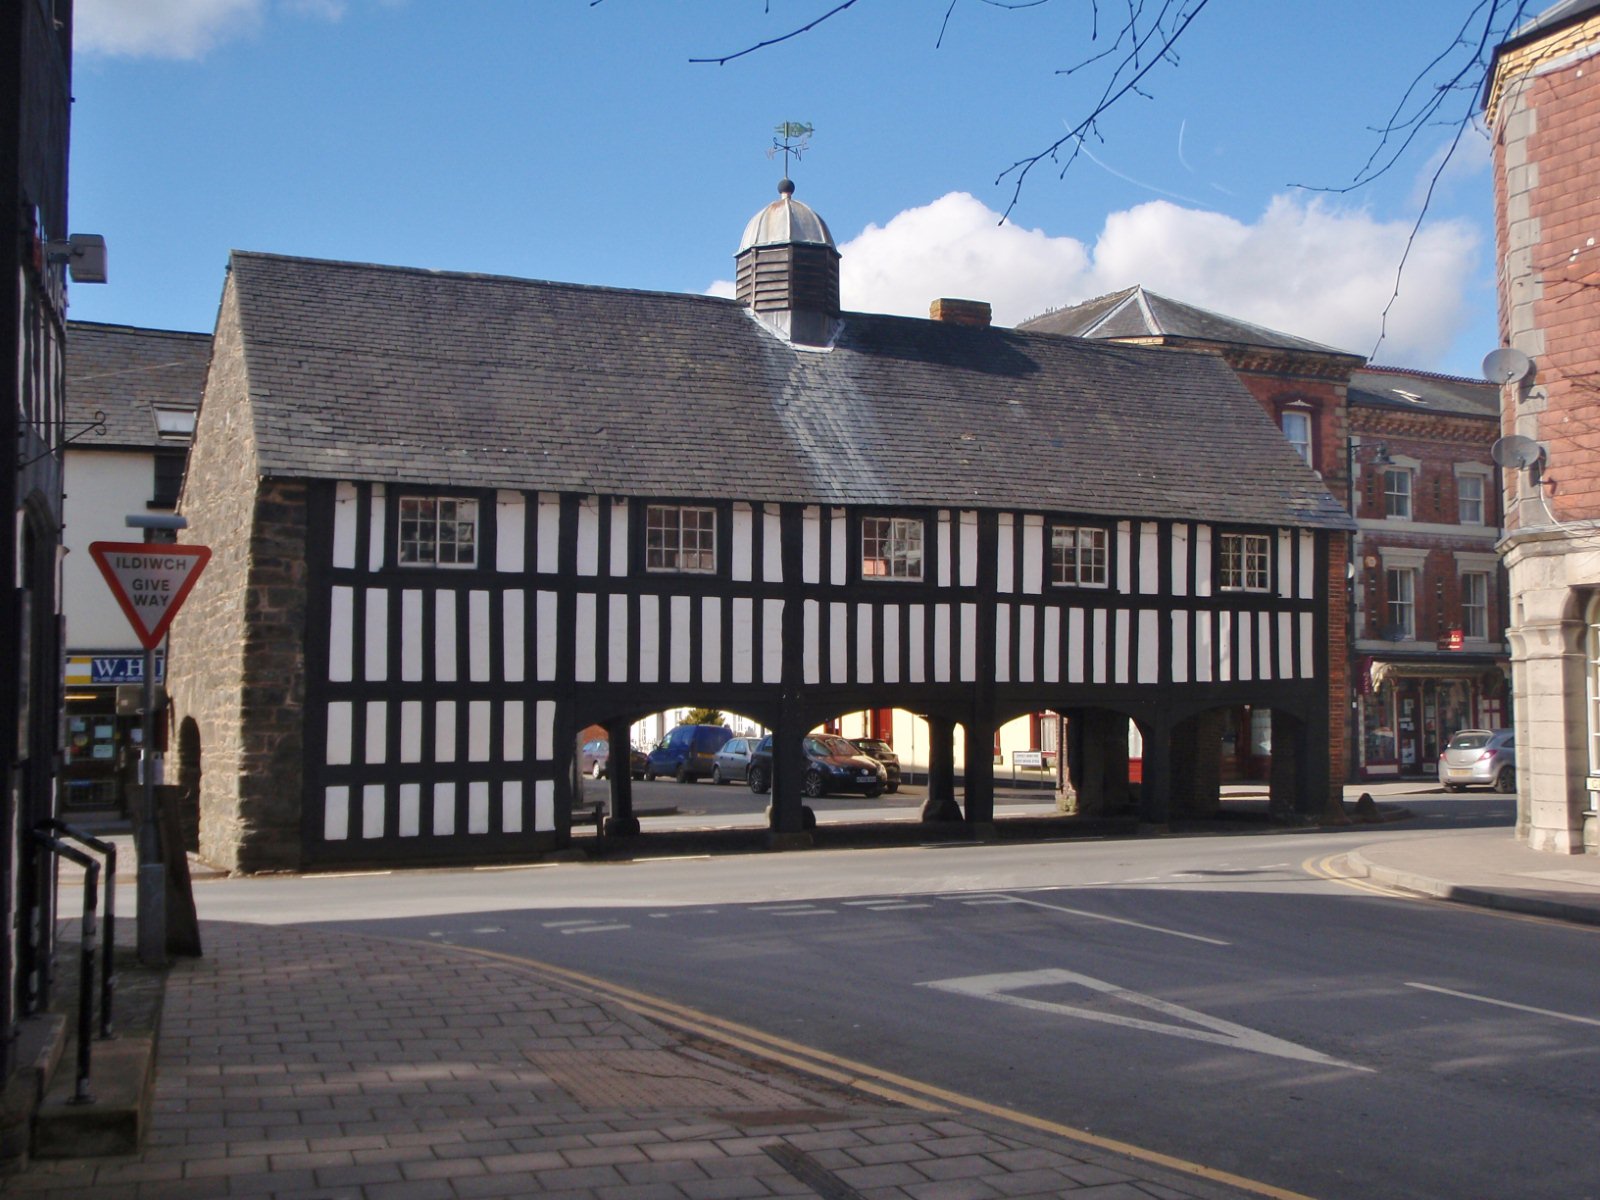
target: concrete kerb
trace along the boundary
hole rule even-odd
[[[1450,902],[1589,925],[1600,925],[1600,908],[1573,904],[1507,891],[1450,882],[1417,872],[1375,863],[1358,850],[1348,853],[1347,862],[1365,873],[1368,879],[1385,886]]]

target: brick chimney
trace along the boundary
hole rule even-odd
[[[930,306],[930,316],[933,320],[962,325],[977,327],[988,327],[991,323],[991,307],[988,302],[948,298],[940,298],[933,301]]]

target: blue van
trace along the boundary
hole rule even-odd
[[[643,777],[648,781],[660,776],[671,776],[681,784],[711,774],[716,754],[733,735],[732,730],[725,726],[697,725],[678,725],[649,754]]]

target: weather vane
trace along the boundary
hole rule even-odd
[[[775,127],[775,136],[766,156],[772,158],[781,150],[785,158],[784,171],[785,178],[789,175],[789,160],[792,155],[797,162],[810,147],[810,139],[815,127],[809,123],[786,121]]]

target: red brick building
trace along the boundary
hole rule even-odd
[[[1504,347],[1501,398],[1506,524],[1501,548],[1509,574],[1516,728],[1520,773],[1517,836],[1536,848],[1568,853],[1600,853],[1600,510],[1600,194],[1594,183],[1594,148],[1600,141],[1600,2],[1567,0],[1546,10],[1497,48],[1485,96],[1486,117],[1493,136],[1497,237],[1500,260],[1500,328]]]

